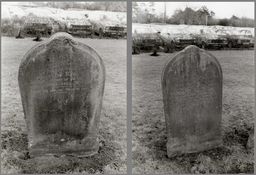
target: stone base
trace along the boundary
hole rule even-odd
[[[94,155],[98,153],[98,149],[92,150],[91,151],[81,150],[75,152],[75,150],[67,150],[60,148],[60,150],[47,150],[38,148],[34,148],[29,150],[30,156],[30,157],[34,158],[32,157],[46,156],[50,156],[57,155],[55,156],[65,155],[69,155],[79,157],[89,157]]]
[[[97,139],[93,139],[96,141],[94,141],[91,139],[85,139],[81,140],[77,140],[69,141],[61,143],[53,143],[46,140],[42,142],[39,142],[29,147],[29,152],[31,157],[45,156],[50,155],[55,155],[59,156],[64,155],[69,155],[79,157],[88,157],[98,153],[99,147],[99,143]]]
[[[173,140],[168,140],[167,145],[167,154],[169,158],[182,155],[182,154],[195,153],[208,150],[219,147],[222,145],[222,140],[219,139],[207,141],[201,142],[187,142],[175,139],[171,139]]]

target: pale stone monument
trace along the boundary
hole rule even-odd
[[[223,80],[221,67],[217,59],[209,53],[195,46],[188,46],[171,59],[166,65],[163,71],[162,78],[162,85],[164,108],[164,112],[166,121],[167,133],[167,153],[169,157],[172,157],[186,153],[192,153],[211,149],[220,146],[222,142],[221,135],[222,91],[222,82]]]
[[[100,117],[105,80],[105,68],[102,60],[95,50],[85,44],[78,42],[68,34],[64,33],[57,33],[48,40],[36,46],[27,52],[22,60],[20,65],[18,78],[23,108],[28,131],[29,149],[31,156],[36,156],[52,154],[67,154],[83,156],[89,156],[97,153],[99,146],[97,137],[99,126]]]

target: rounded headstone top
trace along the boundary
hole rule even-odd
[[[29,50],[24,56],[21,61],[20,65],[20,69],[26,67],[27,64],[32,61],[32,62],[36,60],[34,59],[39,59],[40,55],[49,51],[50,50],[55,49],[53,50],[58,50],[61,48],[67,48],[64,50],[70,50],[70,54],[74,48],[78,49],[81,54],[85,56],[86,55],[90,55],[94,57],[95,61],[96,61],[104,67],[103,61],[102,60],[98,53],[91,47],[83,43],[78,41],[69,34],[64,32],[58,32],[50,37],[50,38],[36,45]]]
[[[72,39],[73,37],[69,34],[65,32],[60,32],[56,33],[50,37],[50,40],[58,38],[68,38]]]
[[[51,44],[57,44],[55,43],[59,44],[60,42],[65,44],[69,44],[67,43],[72,44],[70,43],[74,44],[78,44],[79,43],[75,41],[73,37],[69,34],[64,32],[59,32],[55,34],[50,37],[49,40]]]
[[[199,47],[192,45],[188,46],[186,48],[179,52],[172,58],[168,61],[164,67],[162,74],[162,78],[166,71],[168,71],[168,72],[173,69],[175,69],[181,65],[185,63],[187,65],[189,65],[194,62],[198,64],[199,68],[203,71],[205,70],[207,65],[212,64],[216,66],[220,75],[222,75],[222,71],[221,66],[219,62],[215,56],[208,52],[203,49],[200,49]]]

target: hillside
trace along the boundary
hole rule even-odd
[[[23,18],[21,17],[32,16],[52,18],[57,21],[61,21],[64,22],[65,20],[74,19],[79,19],[100,20],[110,20],[114,22],[118,22],[122,24],[126,24],[126,14],[125,12],[121,12],[99,11],[83,10],[79,9],[70,9],[66,10],[54,8],[46,7],[31,6],[19,5],[6,4],[2,4],[2,15],[2,19]]]

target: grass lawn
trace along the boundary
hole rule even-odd
[[[219,51],[208,51],[219,59],[223,73],[223,91],[222,124],[222,134],[223,146],[219,148],[204,152],[180,156],[170,159],[167,157],[166,146],[167,139],[165,121],[163,110],[163,105],[161,83],[161,75],[163,67],[167,61],[172,58],[175,54],[168,54],[162,53],[157,57],[153,57],[148,53],[137,55],[133,55],[133,144],[133,173],[183,173],[249,173],[253,174],[253,156],[254,158],[253,148],[247,144],[248,139],[252,141],[254,130],[254,120],[253,116],[254,108],[254,50],[221,50]]]
[[[100,146],[99,153],[94,156],[87,158],[81,158],[65,156],[57,157],[48,157],[30,158],[27,149],[27,132],[18,85],[18,68],[22,57],[30,48],[38,43],[31,40],[33,38],[18,39],[7,37],[2,37],[1,70],[1,90],[2,94],[1,109],[1,136],[2,140],[1,169],[1,173],[76,173],[80,172],[93,173],[126,173],[126,96],[126,40],[94,39],[77,39],[80,41],[94,48],[101,56],[104,62],[106,70],[106,76],[105,87],[99,134]]]

